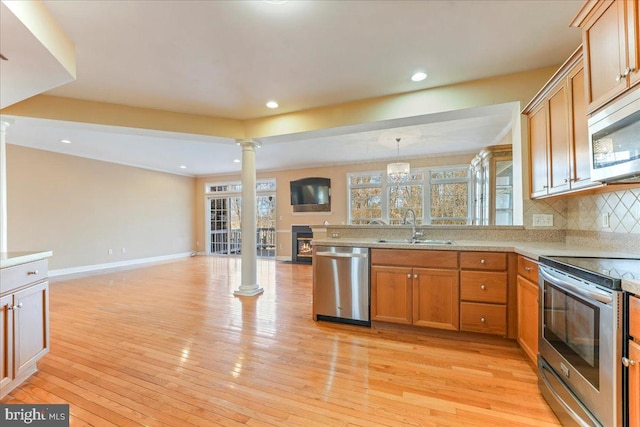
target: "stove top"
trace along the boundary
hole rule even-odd
[[[583,279],[614,290],[621,290],[621,283],[622,279],[633,280],[640,280],[640,259],[604,258],[576,257],[561,257],[552,256],[548,257],[540,257],[540,262]]]

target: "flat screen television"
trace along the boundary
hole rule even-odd
[[[328,212],[331,210],[330,201],[330,179],[326,178],[310,177],[290,182],[291,204],[293,207],[294,212]]]

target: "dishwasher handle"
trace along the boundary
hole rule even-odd
[[[337,258],[367,258],[369,254],[353,253],[340,253],[323,251],[321,252],[316,252],[316,256],[322,257]]]

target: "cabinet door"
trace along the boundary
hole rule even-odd
[[[411,324],[412,320],[411,312],[412,290],[412,269],[403,267],[371,266],[371,319],[375,321],[381,321],[407,324]]]
[[[457,270],[421,269],[417,268],[413,270],[413,324],[435,328],[451,330],[459,330],[459,274]]]
[[[13,296],[9,295],[0,299],[0,384],[0,389],[2,389],[13,379],[13,366],[12,362],[13,358],[13,321],[12,323],[13,312],[10,308],[13,304]]]
[[[630,71],[628,79],[630,88],[640,82],[640,3],[636,0],[625,2],[627,7],[627,32],[628,66]]]
[[[518,275],[517,279],[518,331],[517,338],[518,342],[533,363],[537,365],[539,309],[538,302],[538,286],[534,283]]]
[[[591,159],[589,149],[589,140],[586,107],[586,100],[584,86],[584,70],[583,66],[579,66],[568,75],[568,84],[570,92],[570,136],[571,143],[570,147],[571,151],[570,164],[571,173],[570,182],[572,189],[583,187],[592,184],[590,177],[590,167]]]
[[[629,394],[628,398],[629,404],[629,426],[640,426],[640,344],[630,341],[629,344],[629,359],[635,362],[633,365],[630,365],[628,373],[629,383]]]
[[[542,102],[539,106],[534,109],[529,115],[529,132],[530,154],[531,193],[532,198],[538,197],[546,195],[548,190],[547,145],[547,135],[546,102]]]
[[[548,102],[549,152],[549,193],[556,193],[568,190],[569,186],[569,108],[567,96],[567,88],[563,83],[550,94]]]
[[[14,314],[15,372],[16,377],[29,370],[34,368],[35,363],[38,359],[49,351],[49,330],[48,307],[48,283],[46,281],[30,287],[14,294],[14,304],[18,307],[13,310]]]
[[[603,2],[592,18],[587,21],[583,29],[583,44],[585,51],[585,73],[587,80],[587,91],[588,113],[593,111],[625,90],[627,86],[626,79],[620,77],[626,67],[627,38],[625,32],[625,1],[618,0],[611,2]]]

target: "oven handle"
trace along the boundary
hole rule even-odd
[[[564,280],[547,272],[544,268],[540,268],[540,275],[548,280],[552,283],[561,285],[566,288],[579,295],[583,297],[601,302],[605,304],[610,304],[613,300],[612,296],[605,292],[594,290],[586,290]]]

